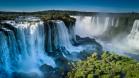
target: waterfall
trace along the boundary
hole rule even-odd
[[[97,42],[98,42],[102,45],[104,50],[115,52],[119,53],[125,55],[123,54],[130,52],[134,53],[138,53],[139,49],[138,50],[139,46],[139,31],[139,20],[133,20],[124,18],[124,19],[120,17],[100,15],[96,15],[92,16],[74,16],[72,17],[76,18],[75,33],[77,35],[81,37],[85,37],[96,38]],[[131,21],[134,21],[134,24],[132,25],[133,22]],[[129,54],[128,56],[130,57]]]
[[[139,48],[139,20],[135,20],[131,31],[127,38],[128,42],[129,45],[137,49]]]
[[[48,22],[45,24],[46,29],[45,27],[45,29],[47,34],[46,34],[48,38],[46,38],[46,51],[49,52],[56,52],[60,50],[62,52],[68,51],[70,54],[75,53],[80,53],[82,51],[89,51],[87,52],[92,51],[92,52],[95,51],[99,51],[97,50],[98,46],[100,50],[100,46],[96,44],[95,45],[95,40],[94,43],[93,42],[89,42],[93,44],[91,44],[77,45],[78,46],[73,45],[72,40],[71,36],[72,37],[76,37],[74,35],[76,34],[71,34],[69,31],[69,30],[66,25],[65,25],[63,21],[59,20],[52,20]],[[65,54],[63,52],[63,56],[65,56],[67,58]],[[50,49],[51,47],[51,51]],[[73,31],[74,33],[74,30]]]
[[[3,77],[7,77],[4,75],[2,75],[9,71],[11,71],[10,66],[10,57],[8,56],[10,56],[9,52],[8,43],[6,38],[6,34],[5,36],[3,32],[0,32],[0,39],[1,37],[0,42],[1,46],[0,49],[0,72],[2,72],[4,73],[0,73],[1,78]],[[6,75],[7,75],[7,74],[6,73]]]
[[[44,64],[46,64],[50,65],[54,67],[56,66],[54,60],[46,54],[45,49],[44,43],[45,39],[45,35],[43,22],[39,20],[40,21],[36,21],[32,20],[33,18],[29,19],[28,19],[25,21],[21,20],[17,22],[17,20],[15,23],[11,22],[7,22],[8,24],[4,24],[0,29],[0,64],[0,72],[4,72],[10,75],[11,74],[14,72],[34,72],[39,73],[39,67]],[[0,74],[0,78],[6,78],[9,77],[3,74]],[[8,25],[9,23],[11,25]],[[29,16],[28,18],[30,18]]]
[[[56,20],[42,21],[38,18],[34,17],[20,17],[13,21],[3,21],[0,25],[0,51],[0,73],[0,78],[8,78],[12,76],[17,73],[22,73],[20,74],[26,73],[30,75],[32,73],[36,73],[34,74],[42,75],[41,69],[39,68],[45,64],[46,64],[53,67],[53,68],[58,67],[57,63],[62,60],[56,60],[61,57],[65,59],[76,60],[72,58],[80,59],[79,58],[77,55],[78,53],[79,55],[81,51],[90,52],[97,51],[103,48],[94,40],[90,40],[90,42],[86,43],[85,40],[81,41],[83,40],[79,41],[84,43],[82,43],[76,42],[76,47],[74,41],[76,40],[74,31],[74,27],[69,25],[70,26],[66,26],[64,22],[60,20]]]
[[[113,27],[117,27],[118,25],[118,19],[114,18],[115,17],[103,16],[73,16],[76,18],[75,33],[75,34],[80,36],[83,37],[90,37],[91,38],[95,36],[99,36],[104,35],[105,32],[109,30],[109,28]]]
[[[70,52],[80,52],[82,49],[82,47],[76,47],[72,45],[70,38],[70,33],[69,35],[68,30],[63,21],[56,21],[57,25],[58,34],[57,32],[58,37],[55,43],[59,44],[58,45],[58,47],[66,47],[64,48]]]
[[[125,55],[129,57],[136,58],[134,59],[138,60],[138,57],[131,56],[133,55],[130,54],[137,55],[138,56],[139,46],[139,20],[134,20],[133,26],[131,26],[132,28],[129,34],[127,35],[123,38],[119,37],[120,38],[116,38],[110,42],[98,41],[103,47],[105,51],[106,50],[111,51],[116,53],[119,54]]]
[[[70,52],[79,52],[84,49],[81,48],[83,47],[77,46],[73,46],[72,41],[70,37],[72,36],[69,36],[73,34],[70,34],[68,29],[65,25],[63,21],[57,20],[51,20],[51,26],[50,23],[47,23],[46,29],[47,31],[46,30],[48,38],[46,41],[47,42],[46,45],[47,49],[46,47],[47,51],[51,52],[54,51],[55,51],[59,49],[64,49]]]
[[[68,30],[65,25],[62,21],[56,21],[56,25],[58,26],[56,26],[58,31],[57,32],[57,36],[58,34],[57,38],[58,37],[55,42],[57,45],[58,43],[57,47],[64,47],[67,49],[65,50],[70,50],[70,48],[74,48],[73,47],[70,40],[70,36],[68,32]]]

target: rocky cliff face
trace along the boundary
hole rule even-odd
[[[76,60],[72,58],[76,58],[80,59],[80,57],[76,56],[82,51],[99,51],[96,49],[100,48],[101,50],[101,46],[95,43],[97,42],[93,41],[92,40],[92,44],[78,45],[75,46],[74,43],[76,39],[75,38],[74,31],[72,27],[75,27],[73,26],[66,26],[64,22],[60,20],[55,20],[43,21],[40,19],[36,17],[20,17],[13,21],[5,21],[0,24],[0,44],[1,42],[0,49],[0,61],[1,59],[0,66],[0,70],[2,73],[0,75],[1,78],[8,78],[12,76],[16,78],[17,77],[30,77],[28,78],[33,77],[31,78],[38,77],[36,78],[44,76],[42,75],[50,72],[44,71],[48,69],[44,69],[46,68],[52,68],[52,74],[55,70],[59,71],[62,67],[63,70],[60,71],[68,71],[69,67],[68,64],[69,64],[71,60]]]

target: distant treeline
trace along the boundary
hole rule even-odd
[[[61,10],[46,10],[48,11],[44,11],[30,12],[8,12],[0,11],[0,20],[14,19],[15,18],[18,16],[37,16],[52,15],[52,14],[59,15],[60,14],[61,16],[61,14],[76,15],[88,16],[101,15],[110,16],[123,17],[127,17],[139,19],[139,13],[132,12],[130,13],[115,13],[101,12],[87,12],[75,11]]]
[[[45,21],[52,20],[62,20],[66,25],[67,26],[73,26],[73,24],[75,24],[76,19],[72,17],[70,17],[69,13],[62,11],[64,12],[60,11],[49,11],[45,12],[0,12],[0,21],[5,20],[13,20],[17,18],[19,16],[33,16],[40,17],[43,21],[47,22]]]

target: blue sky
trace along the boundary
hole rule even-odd
[[[70,10],[87,11],[98,11],[115,12],[139,12],[139,0],[0,0],[0,10],[5,11],[33,11],[50,10]]]

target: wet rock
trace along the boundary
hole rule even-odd
[[[45,64],[41,66],[40,69],[42,72],[44,76],[44,78],[62,78],[62,76],[58,69],[52,67],[46,64]]]
[[[43,77],[38,74],[39,73],[33,72],[29,73],[21,72],[13,72],[12,74],[12,78],[41,78]]]

